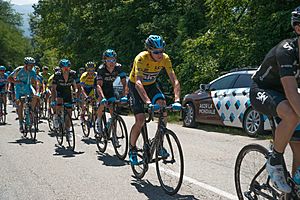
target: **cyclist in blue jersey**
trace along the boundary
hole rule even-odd
[[[0,66],[0,94],[2,94],[3,101],[4,105],[4,113],[7,114],[6,111],[7,97],[6,93],[7,93],[8,86],[8,82],[7,80],[8,76],[5,72],[6,69],[5,66]]]
[[[8,77],[8,81],[15,84],[15,90],[16,102],[17,110],[19,121],[19,126],[20,132],[24,132],[23,123],[23,104],[20,100],[22,96],[27,95],[33,96],[32,97],[31,106],[34,108],[36,105],[37,99],[36,95],[35,97],[36,92],[34,88],[37,88],[37,93],[39,93],[39,89],[37,86],[37,78],[36,73],[33,69],[34,65],[35,67],[35,62],[34,58],[30,57],[25,57],[24,60],[24,66],[20,66],[13,71]]]

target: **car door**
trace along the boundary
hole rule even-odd
[[[245,74],[240,74],[234,83],[234,85],[227,91],[227,95],[225,96],[223,100],[225,105],[221,110],[223,115],[225,116],[224,120],[224,124],[227,126],[231,126],[238,127],[242,128],[243,116],[246,110],[250,105],[249,93],[250,87],[252,83],[251,74]]]
[[[228,89],[231,88],[234,82],[238,76],[233,74],[234,75],[231,75],[225,76],[212,82],[209,86],[208,90],[211,98],[207,98],[202,100],[199,106],[199,114],[203,120],[203,122],[208,123],[224,125],[223,121],[225,117],[222,113],[222,109],[225,105],[223,100],[226,96],[228,92]]]

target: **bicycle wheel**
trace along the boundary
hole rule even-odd
[[[105,129],[106,123],[106,119],[105,112],[104,112],[101,118],[100,123],[100,130],[101,128],[102,132],[96,132],[97,137],[95,137],[97,146],[100,152],[104,153],[107,147],[108,140],[107,139],[105,135],[107,134],[106,131],[106,127]],[[96,130],[98,128],[95,128],[95,132]],[[97,124],[96,125],[97,127]]]
[[[80,106],[76,104],[74,104],[76,105],[72,107],[72,115],[74,118],[72,119],[78,119],[80,114]]]
[[[149,145],[146,141],[145,143],[144,135],[146,134],[145,131],[145,127],[143,127],[141,131],[141,134],[136,143],[137,151],[137,153],[138,165],[131,165],[132,170],[135,177],[139,179],[142,179],[148,170],[148,160],[150,155],[146,155],[149,153],[150,149]]]
[[[53,113],[52,108],[49,108],[48,110],[48,114],[47,118],[48,124],[50,131],[53,131],[54,129],[53,115],[52,111]]]
[[[73,152],[75,148],[75,133],[73,124],[71,116],[69,113],[66,113],[65,116],[65,122],[69,120],[70,120],[70,127],[68,129],[64,129],[66,130],[66,139],[69,147]]]
[[[38,113],[34,112],[31,112],[31,119],[29,129],[31,140],[35,141],[36,139],[36,134],[38,130]]]
[[[159,181],[163,189],[167,194],[172,195],[176,194],[180,188],[182,184],[184,171],[184,160],[181,145],[178,138],[174,132],[168,129],[166,129],[162,144],[157,145],[156,154],[156,170]],[[168,152],[169,156],[165,157],[162,157],[158,154],[162,147]]]
[[[257,200],[262,199],[278,199],[278,192],[270,185],[270,181],[267,172],[265,168],[268,155],[268,150],[264,147],[260,145],[256,144],[251,144],[242,148],[237,157],[235,165],[235,170],[234,174],[236,191],[238,196],[239,200],[244,200],[253,199]]]
[[[59,120],[58,118],[59,123],[59,127],[58,128],[54,128],[54,130],[56,134],[56,138],[59,145],[62,145],[63,141],[64,131],[64,124],[61,118],[61,115],[59,115]]]
[[[117,116],[116,120],[115,121],[112,125],[112,136],[113,146],[116,154],[119,159],[124,160],[126,157],[128,150],[128,135],[126,125],[124,121],[121,116]]]
[[[92,115],[88,110],[88,108],[86,112],[87,112],[87,113],[85,117],[87,116],[87,120],[86,118],[81,124],[82,130],[85,137],[88,137],[90,133],[90,129],[92,124]]]
[[[3,102],[0,102],[0,122],[1,124],[5,124],[6,119],[6,115],[4,110],[4,106]]]

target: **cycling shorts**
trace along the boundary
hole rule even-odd
[[[286,96],[282,93],[274,90],[268,89],[264,89],[257,84],[257,83],[253,82],[250,89],[250,102],[254,109],[263,114],[270,117],[277,117],[277,123],[281,122],[276,111],[277,107],[282,101],[287,100]],[[291,139],[291,141],[300,141],[300,125],[298,125]]]
[[[135,87],[135,84],[130,81],[128,81],[128,84],[129,90],[133,100],[133,112],[135,115],[140,113],[144,113],[145,112],[144,108],[144,104],[145,104],[139,94]],[[153,84],[144,86],[144,88],[148,96],[151,100],[152,104],[155,104],[157,100],[161,99],[164,100],[166,99],[156,83]]]
[[[19,99],[23,96],[29,95],[32,96],[35,92],[35,90],[34,92],[32,87],[31,89],[26,91],[27,90],[18,91],[20,90],[15,90],[15,97],[17,100],[21,100]]]
[[[115,97],[114,92],[114,91],[113,87],[104,87],[106,88],[102,87],[102,90],[105,97],[107,99],[114,97]],[[95,90],[96,94],[96,95],[97,100],[99,96],[97,92]]]
[[[72,95],[71,91],[67,92],[66,90],[59,91],[61,90],[57,90],[57,98],[62,98],[64,103],[72,103]]]
[[[94,96],[94,91],[95,91],[93,87],[89,88],[84,88],[85,93],[90,97],[94,97],[95,95]]]

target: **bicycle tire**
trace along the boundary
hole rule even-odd
[[[25,117],[26,119],[26,113],[24,108],[23,111],[23,120],[22,127],[23,125],[23,130],[22,134],[24,138],[27,138],[28,130],[28,126],[27,128]]]
[[[106,150],[108,141],[107,138],[104,137],[104,134],[108,134],[106,132],[106,127],[105,129],[106,124],[106,120],[105,111],[102,116],[100,122],[101,120],[101,125],[103,132],[103,133],[96,132],[97,136],[95,139],[96,139],[96,143],[99,151],[102,153],[104,153]]]
[[[114,123],[113,124],[112,134],[112,138],[114,138],[118,141],[119,147],[116,146],[116,142],[113,142],[113,146],[116,154],[119,159],[123,160],[125,159],[128,152],[128,135],[126,126],[125,122],[121,116],[116,116],[116,119]],[[121,135],[118,135],[118,130],[117,128],[119,124]],[[121,145],[120,146],[122,138],[124,140],[123,145]],[[122,148],[120,147],[124,147],[124,149]]]
[[[54,131],[53,117],[52,108],[51,108],[49,109],[48,110],[48,114],[47,118],[48,124],[50,131]]]
[[[176,194],[179,190],[182,184],[184,171],[184,161],[182,148],[180,142],[178,138],[174,132],[168,129],[166,129],[164,136],[163,144],[161,145],[157,145],[155,161],[156,163],[156,170],[157,174],[160,184],[165,192],[170,195],[172,195]],[[159,154],[159,150],[161,146],[162,146],[168,151],[170,155],[166,158],[160,158]],[[164,174],[165,174],[169,177],[175,177],[176,179],[174,183],[174,184],[170,185],[165,182],[168,180],[164,180]],[[178,163],[179,167],[178,171],[173,169],[165,169],[168,168],[174,168],[174,163]],[[175,154],[177,150],[178,156],[179,161],[175,159]],[[159,165],[163,163],[163,167]],[[167,167],[167,164],[171,164],[169,165]]]
[[[60,146],[63,144],[64,130],[64,125],[61,118],[61,115],[58,116],[59,120],[58,118],[59,123],[59,127],[58,128],[54,128],[55,133],[57,141]]]
[[[4,112],[4,105],[2,101],[0,101],[0,122],[1,124],[5,124],[6,116]]]
[[[237,194],[239,200],[246,200],[250,198],[257,199],[278,199],[278,196],[272,196],[275,194],[268,194],[261,191],[259,195],[257,192],[251,191],[245,191],[242,188],[241,172],[244,161],[247,169],[245,174],[249,177],[250,181],[249,183],[247,180],[247,190],[251,188],[251,184],[255,184],[255,189],[260,187],[259,179],[263,180],[263,182],[267,181],[268,184],[268,176],[266,171],[265,166],[269,152],[266,148],[258,144],[250,144],[245,146],[244,146],[239,153],[236,160],[234,171],[235,186]],[[252,163],[246,163],[245,156],[251,156],[252,153],[255,154],[254,158],[250,159]],[[257,169],[253,170],[254,171],[254,175],[253,176],[249,176],[251,168],[249,166],[253,167],[251,169],[256,168],[257,164],[258,165]],[[272,186],[269,185],[264,183],[264,188],[268,185],[268,189],[275,191]],[[255,162],[256,157],[261,159],[259,164],[254,163]],[[257,176],[254,181],[253,180],[255,176]],[[249,195],[251,197],[245,197]],[[260,196],[260,195],[264,195],[265,196]]]
[[[38,130],[38,118],[37,115],[39,114],[31,111],[31,122],[29,127],[29,131],[31,140],[35,141],[36,139],[36,134]]]
[[[81,124],[82,130],[85,137],[89,137],[91,127],[92,119],[92,115],[89,110],[87,106],[87,111],[86,109],[87,115],[86,113],[87,117],[87,121],[85,118],[84,120]]]
[[[68,145],[68,146],[73,152],[75,149],[75,142],[76,144],[75,133],[74,128],[71,115],[67,112],[65,115],[65,122],[66,120],[67,122],[66,117],[69,118],[70,122],[70,129],[68,130],[66,130],[66,138]],[[70,132],[72,133],[67,133]],[[71,136],[72,138],[69,137]]]
[[[144,126],[141,131],[141,135],[138,139],[138,140],[136,144],[137,150],[138,165],[131,165],[132,171],[134,175],[137,179],[142,179],[145,175],[148,170],[148,161],[146,157],[148,157],[147,154],[148,154],[150,149],[149,144],[149,143],[145,141],[145,139],[144,135],[148,135],[145,132],[145,126]],[[139,141],[140,139],[140,143]]]

